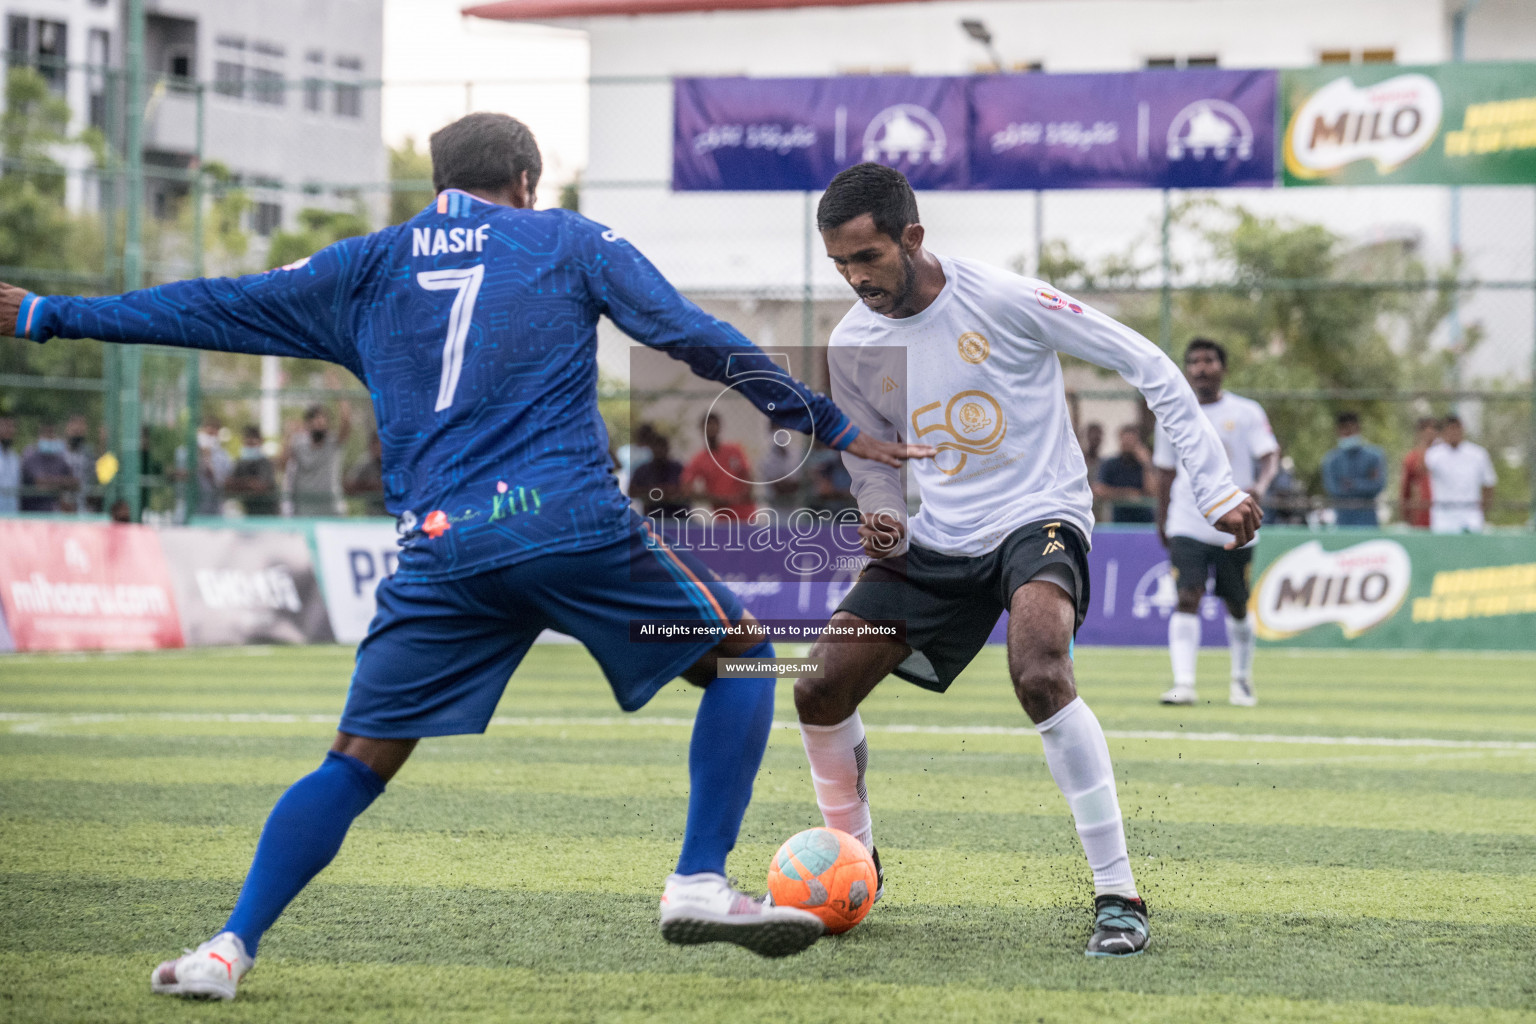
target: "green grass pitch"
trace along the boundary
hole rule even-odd
[[[1169,1021],[1499,1022],[1536,1019],[1536,659],[1517,655],[1260,653],[1257,708],[1157,706],[1168,668],[1162,651],[1089,649],[1078,653],[1079,687],[1110,733],[1134,866],[1154,916],[1151,951],[1124,963],[1084,958],[1092,884],[1069,815],[1007,685],[1002,652],[991,648],[943,698],[891,680],[865,706],[871,745],[870,790],[890,892],[862,926],[794,958],[768,962],[731,947],[671,948],[655,928],[660,885],[676,854],[685,813],[687,732],[697,692],[674,684],[638,716],[621,716],[588,655],[572,646],[537,647],[509,687],[489,735],[428,741],[350,835],[340,855],[267,935],[259,964],[232,1005],[187,1004],[149,995],[150,968],[222,924],[272,801],[321,758],[343,699],[352,653],[329,648],[0,659],[0,1017],[8,1021],[448,1022]],[[790,833],[819,822],[797,733],[776,728],[731,870],[760,889],[771,852]],[[1225,698],[1225,652],[1211,652],[1200,663],[1207,696]],[[794,717],[784,683],[777,718]]]

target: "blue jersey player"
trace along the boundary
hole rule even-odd
[[[377,588],[377,615],[361,645],[335,743],[319,768],[293,785],[272,809],[231,917],[215,938],[152,972],[154,992],[231,999],[264,934],[295,895],[334,858],[352,821],[378,797],[421,737],[483,732],[513,670],[546,626],[578,638],[598,660],[621,707],[632,712],[678,674],[705,688],[689,748],[690,796],[681,857],[661,899],[662,934],[675,944],[728,941],[767,956],[793,954],[816,940],[823,925],[808,912],[772,906],[734,890],[724,875],[772,724],[774,679],[715,678],[716,656],[770,657],[772,645],[725,629],[752,622],[730,590],[692,556],[671,550],[629,507],[610,471],[606,432],[597,407],[596,323],[604,313],[638,341],[666,351],[709,380],[753,370],[741,391],[778,424],[824,438],[832,447],[888,463],[932,452],[864,436],[833,403],[784,373],[739,333],[686,300],[623,238],[571,211],[532,209],[542,162],[531,132],[510,116],[481,113],[446,126],[430,139],[437,200],[406,224],[337,243],[286,268],[236,279],[192,280],[105,298],[44,297],[0,284],[0,331],[40,342],[67,336],[318,359],[343,365],[368,386],[378,421],[387,507],[399,518],[402,549],[397,572]],[[632,621],[706,619],[720,627],[710,637],[683,642],[630,643]]]

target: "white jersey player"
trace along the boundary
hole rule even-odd
[[[1233,547],[1228,537],[1211,528],[1201,511],[1206,507],[1192,484],[1190,474],[1175,456],[1175,444],[1160,425],[1155,439],[1153,461],[1158,470],[1156,523],[1168,552],[1179,602],[1169,621],[1169,646],[1175,685],[1160,698],[1164,704],[1194,704],[1197,700],[1196,667],[1201,631],[1199,604],[1214,573],[1214,594],[1227,605],[1226,623],[1231,665],[1229,702],[1237,706],[1252,706],[1257,703],[1251,674],[1256,642],[1254,626],[1247,616],[1253,546]],[[1265,494],[1279,467],[1279,447],[1264,411],[1258,402],[1222,391],[1227,361],[1225,349],[1215,341],[1197,337],[1185,348],[1185,370],[1203,411],[1225,448],[1236,484],[1258,495]]]
[[[849,832],[875,851],[864,775],[868,751],[857,705],[889,673],[942,692],[975,656],[1004,611],[1009,612],[1008,657],[1013,689],[1042,738],[1047,764],[1071,807],[1095,880],[1095,920],[1088,955],[1132,955],[1144,949],[1150,932],[1131,870],[1107,745],[1097,718],[1075,693],[1071,644],[1089,602],[1087,552],[1092,526],[1092,493],[1069,419],[1058,353],[1065,352],[1116,370],[1141,391],[1173,437],[1210,522],[1246,544],[1258,526],[1259,508],[1234,482],[1220,444],[1178,368],[1145,338],[1046,284],[964,259],[940,258],[925,251],[914,195],[902,174],[872,162],[851,168],[835,177],[818,207],[818,223],[828,255],[862,299],[834,330],[829,354],[832,388],[841,407],[871,436],[934,445],[939,455],[914,469],[923,505],[908,524],[902,477],[849,464],[869,564],[832,622],[895,621],[905,626],[903,642],[818,643],[810,658],[824,662],[824,678],[797,681],[796,704],[820,808],[828,825]]]

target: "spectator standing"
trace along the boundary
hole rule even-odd
[[[759,463],[757,476],[761,479],[762,497],[779,515],[791,514],[800,507],[801,473],[797,472],[808,460],[804,450],[792,434],[769,421],[767,425],[768,441],[765,455]]]
[[[1135,426],[1127,424],[1119,430],[1119,454],[1100,463],[1093,489],[1097,500],[1110,502],[1110,521],[1116,523],[1154,523],[1154,514],[1151,482],[1154,476],[1151,455]]]
[[[19,500],[20,512],[55,512],[61,510],[61,503],[70,506],[73,502],[63,502],[63,497],[77,490],[78,480],[73,473],[66,455],[68,449],[55,424],[41,425],[39,439],[23,456],[21,463],[21,484],[22,494]]]
[[[0,416],[0,514],[19,512],[22,458],[15,448],[16,424],[14,418],[7,416]]]
[[[241,501],[245,514],[249,516],[275,516],[280,511],[275,467],[265,452],[259,427],[251,423],[243,429],[241,451],[225,482],[225,493]]]
[[[818,450],[810,457],[811,479],[813,491],[809,505],[815,510],[835,513],[848,510],[857,510],[858,504],[851,491],[851,475],[847,470],[840,453],[818,442],[816,446]]]
[[[68,418],[64,433],[66,449],[64,455],[69,464],[73,475],[83,491],[92,487],[96,481],[96,453],[88,441],[88,423],[83,415],[75,414]],[[93,501],[88,496],[83,504],[93,505],[96,512],[100,510],[99,498]]]
[[[1337,525],[1375,527],[1379,525],[1375,500],[1385,486],[1386,460],[1381,449],[1365,440],[1361,433],[1360,421],[1357,413],[1346,411],[1336,417],[1338,443],[1324,457],[1321,468],[1324,489],[1333,500]]]
[[[709,413],[704,423],[705,447],[691,459],[683,471],[681,483],[686,494],[701,492],[714,510],[727,512],[744,521],[757,510],[752,498],[752,473],[749,461],[739,445],[721,439],[721,423],[717,414]]]
[[[681,482],[684,471],[683,464],[670,457],[670,440],[654,430],[645,435],[649,457],[634,468],[631,474],[628,495],[640,502],[643,514],[650,516],[658,513],[669,520],[687,513],[690,508]]]
[[[363,514],[371,516],[387,516],[384,497],[384,486],[382,476],[382,446],[379,436],[375,432],[369,439],[367,457],[349,470],[344,487],[345,495],[361,500]]]
[[[317,404],[308,408],[304,418],[304,430],[289,437],[285,458],[284,501],[290,514],[302,516],[323,516],[344,515],[346,510],[341,487],[341,454],[350,432],[350,406],[343,401],[337,433],[331,434],[327,411]]]
[[[1403,459],[1400,489],[1400,508],[1402,521],[1417,528],[1429,528],[1432,499],[1432,486],[1429,472],[1425,464],[1425,453],[1438,439],[1440,423],[1432,417],[1423,417],[1417,421],[1415,445]]]
[[[1490,457],[1483,447],[1465,439],[1463,425],[1457,416],[1449,416],[1444,421],[1441,440],[1426,451],[1424,461],[1430,475],[1433,498],[1431,507],[1430,528],[1435,533],[1481,532],[1484,528],[1486,514],[1491,506],[1497,476]]]
[[[224,488],[235,464],[220,442],[221,423],[217,418],[210,416],[205,418],[197,433],[197,497],[195,513],[199,515],[220,516],[223,510]],[[186,458],[184,448],[177,451],[178,468],[185,474]]]
[[[1099,472],[1102,462],[1102,449],[1104,434],[1103,426],[1096,422],[1090,422],[1085,427],[1080,442],[1090,487],[1099,479]],[[1099,495],[1095,495],[1095,501],[1093,510],[1096,522],[1108,518]]]

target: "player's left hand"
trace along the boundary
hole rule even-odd
[[[844,451],[858,457],[882,463],[892,467],[899,467],[902,462],[910,459],[931,458],[936,455],[937,449],[928,445],[918,445],[884,441],[874,438],[867,432],[861,431]]]
[[[21,302],[27,293],[26,290],[0,281],[0,336],[16,336],[17,323],[21,306]]]
[[[1224,546],[1228,551],[1245,546],[1252,541],[1257,532],[1262,521],[1263,513],[1257,501],[1250,495],[1244,501],[1221,517],[1214,525],[1217,530],[1231,534],[1234,538]]]

